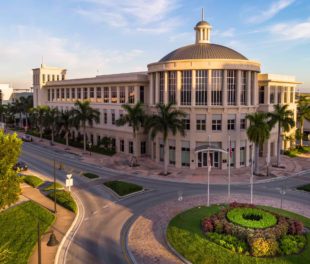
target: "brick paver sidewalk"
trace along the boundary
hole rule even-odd
[[[53,230],[56,237],[59,242],[60,242],[70,227],[75,217],[74,213],[62,207],[57,204],[57,208],[56,219],[53,225],[49,229],[42,237],[41,240],[42,264],[53,264],[57,252],[58,246],[50,247],[46,246],[50,236],[50,232],[49,231]],[[46,197],[41,191],[26,184],[22,184],[21,188],[22,190],[22,195],[27,199],[32,200],[38,203],[49,210],[53,212],[54,208],[54,204],[53,201]],[[38,264],[38,250],[36,246],[31,257],[30,258],[28,264]],[[30,173],[44,179],[41,175],[36,175],[37,173],[32,172]]]

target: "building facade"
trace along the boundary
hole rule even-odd
[[[134,104],[139,101],[144,103],[146,112],[150,114],[154,112],[157,103],[167,103],[171,102],[178,108],[186,113],[184,120],[187,135],[168,135],[169,163],[177,168],[188,167],[193,169],[207,166],[207,156],[205,152],[196,153],[195,150],[208,142],[217,147],[224,150],[230,149],[230,165],[237,168],[249,165],[250,155],[252,144],[248,141],[246,133],[247,124],[246,115],[258,111],[272,111],[273,105],[277,103],[289,104],[296,116],[296,109],[294,93],[297,83],[293,77],[264,74],[260,74],[260,63],[248,59],[236,51],[220,45],[212,44],[210,40],[212,27],[205,21],[200,21],[195,27],[196,40],[195,44],[182,47],[171,52],[157,62],[149,64],[147,72],[128,73],[122,74],[102,75],[90,78],[66,80],[66,69],[50,68],[43,65],[39,68],[33,70],[34,105],[47,105],[61,109],[70,109],[76,100],[90,100],[93,107],[100,111],[100,123],[88,129],[88,137],[95,145],[102,136],[112,137],[117,152],[134,153],[138,156],[146,155],[159,162],[163,161],[163,140],[160,134],[153,141],[141,131],[139,137],[139,142],[134,147],[131,127],[117,127],[114,122],[124,113],[121,106],[125,103]],[[221,169],[227,168],[228,155],[215,151],[211,155],[211,162],[213,167]],[[276,153],[276,135],[272,131],[272,135],[261,153],[269,158]]]

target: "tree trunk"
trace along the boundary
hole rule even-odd
[[[52,126],[51,133],[51,143],[54,144],[54,129]]]
[[[19,123],[19,127],[22,128],[23,127],[22,122],[22,112],[19,112],[19,116],[20,118]]]
[[[281,126],[279,121],[278,126],[278,139],[277,154],[277,167],[281,166],[280,165],[280,157],[281,141]]]
[[[43,131],[42,130],[42,126],[39,127],[40,135],[40,141],[42,141],[42,137]]]
[[[167,140],[165,140],[164,143],[164,154],[163,152],[164,156],[164,175],[167,175],[168,173],[168,158],[167,153],[168,155],[167,148]]]
[[[68,137],[69,133],[67,131],[65,135],[66,143],[66,147],[69,148],[69,141]]]
[[[131,166],[134,167],[132,166],[136,166],[138,165],[137,158],[137,153],[138,149],[137,138],[136,133],[137,132],[133,131],[134,145],[133,158],[132,156]]]
[[[84,143],[83,141],[84,147],[84,152],[86,152],[86,127],[87,126],[83,125],[83,139]]]
[[[26,132],[28,129],[28,120],[27,113],[25,113],[26,120],[25,118],[26,124]]]
[[[254,174],[258,175],[259,173],[259,145],[257,144],[255,144],[255,153],[254,168]]]
[[[301,120],[300,123],[300,137],[301,135],[300,140],[300,145],[302,148],[303,144],[303,138],[304,124],[303,120]]]

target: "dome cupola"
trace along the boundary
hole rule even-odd
[[[211,31],[212,27],[208,22],[204,21],[204,11],[202,8],[202,14],[201,21],[197,23],[194,29],[195,29],[196,33],[196,44],[210,43]]]

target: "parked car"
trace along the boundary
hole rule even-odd
[[[26,134],[22,136],[22,140],[25,142],[32,142],[33,140],[31,136]]]
[[[28,169],[28,165],[24,162],[20,161],[16,163],[13,167],[13,169],[17,171],[17,170],[20,171],[26,171]]]

